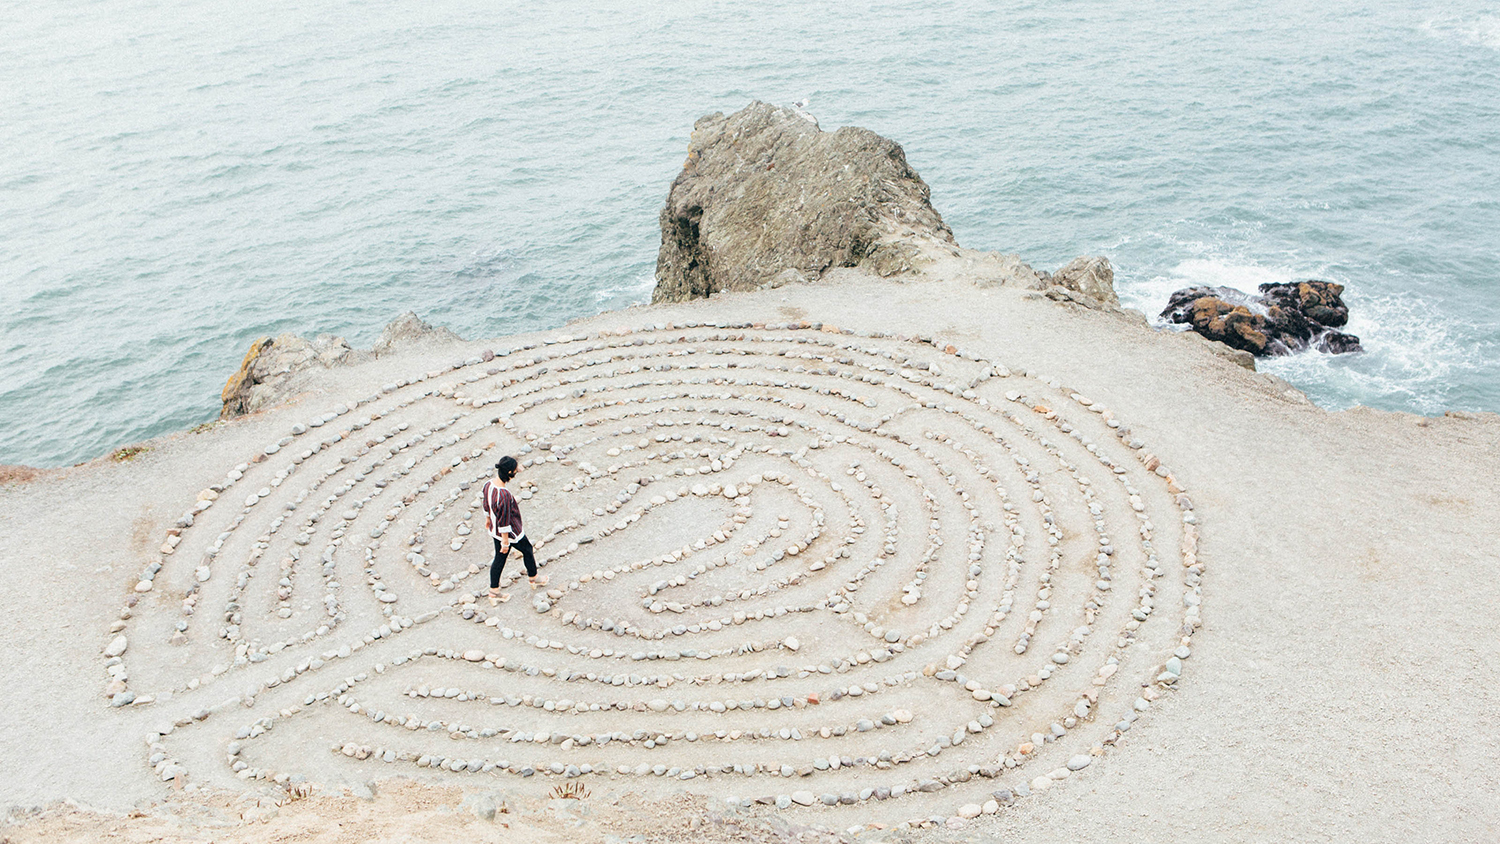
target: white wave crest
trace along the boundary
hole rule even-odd
[[[1421,30],[1432,37],[1496,49],[1500,49],[1500,17],[1484,15],[1472,20],[1467,20],[1452,18],[1439,18],[1428,20],[1421,25]]]
[[[611,309],[649,302],[651,293],[655,285],[654,273],[646,273],[639,277],[626,282],[597,289],[591,292],[595,300],[601,307]]]

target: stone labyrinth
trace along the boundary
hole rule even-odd
[[[540,795],[572,779],[594,789],[663,795],[683,788],[747,807],[765,803],[820,819],[974,817],[1106,763],[1110,746],[1179,679],[1199,617],[1200,576],[1193,505],[1165,466],[1112,412],[1045,375],[1017,372],[937,341],[807,324],[682,324],[542,339],[387,385],[379,394],[304,420],[258,454],[227,457],[224,478],[201,492],[151,556],[104,648],[113,704],[150,707],[163,718],[144,751],[157,778],[193,787],[234,787],[236,779],[331,789],[398,774]],[[484,594],[492,549],[478,505],[479,486],[507,452],[525,467],[513,485],[550,586],[530,592],[519,559],[509,562],[508,602],[494,607]]]

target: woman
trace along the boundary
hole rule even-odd
[[[518,503],[506,485],[521,470],[517,461],[513,456],[503,456],[495,466],[497,477],[486,482],[481,490],[482,506],[486,515],[486,527],[494,542],[495,552],[490,569],[490,585],[489,596],[493,606],[508,600],[510,595],[500,593],[499,584],[506,559],[512,545],[521,551],[532,590],[549,582],[545,575],[538,575],[532,545],[525,535]]]

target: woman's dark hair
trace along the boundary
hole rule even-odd
[[[518,470],[518,462],[513,456],[503,456],[495,465],[498,476],[502,482],[507,482],[513,478]]]

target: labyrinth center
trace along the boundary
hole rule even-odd
[[[111,634],[104,665],[116,705],[150,706],[163,717],[145,752],[157,778],[203,786],[311,782],[324,789],[396,775],[542,795],[573,779],[592,789],[664,794],[685,789],[743,805],[900,818],[990,810],[1108,762],[1108,749],[1180,677],[1199,618],[1200,575],[1192,504],[1158,457],[1108,410],[1050,377],[1017,371],[939,342],[809,324],[675,324],[541,339],[388,385],[376,395],[303,420],[259,453],[225,456],[225,477],[204,491],[182,490],[183,513],[152,553]],[[531,591],[518,552],[506,564],[506,604],[486,598],[491,553],[478,491],[505,453],[524,467],[512,484],[549,585]]]

